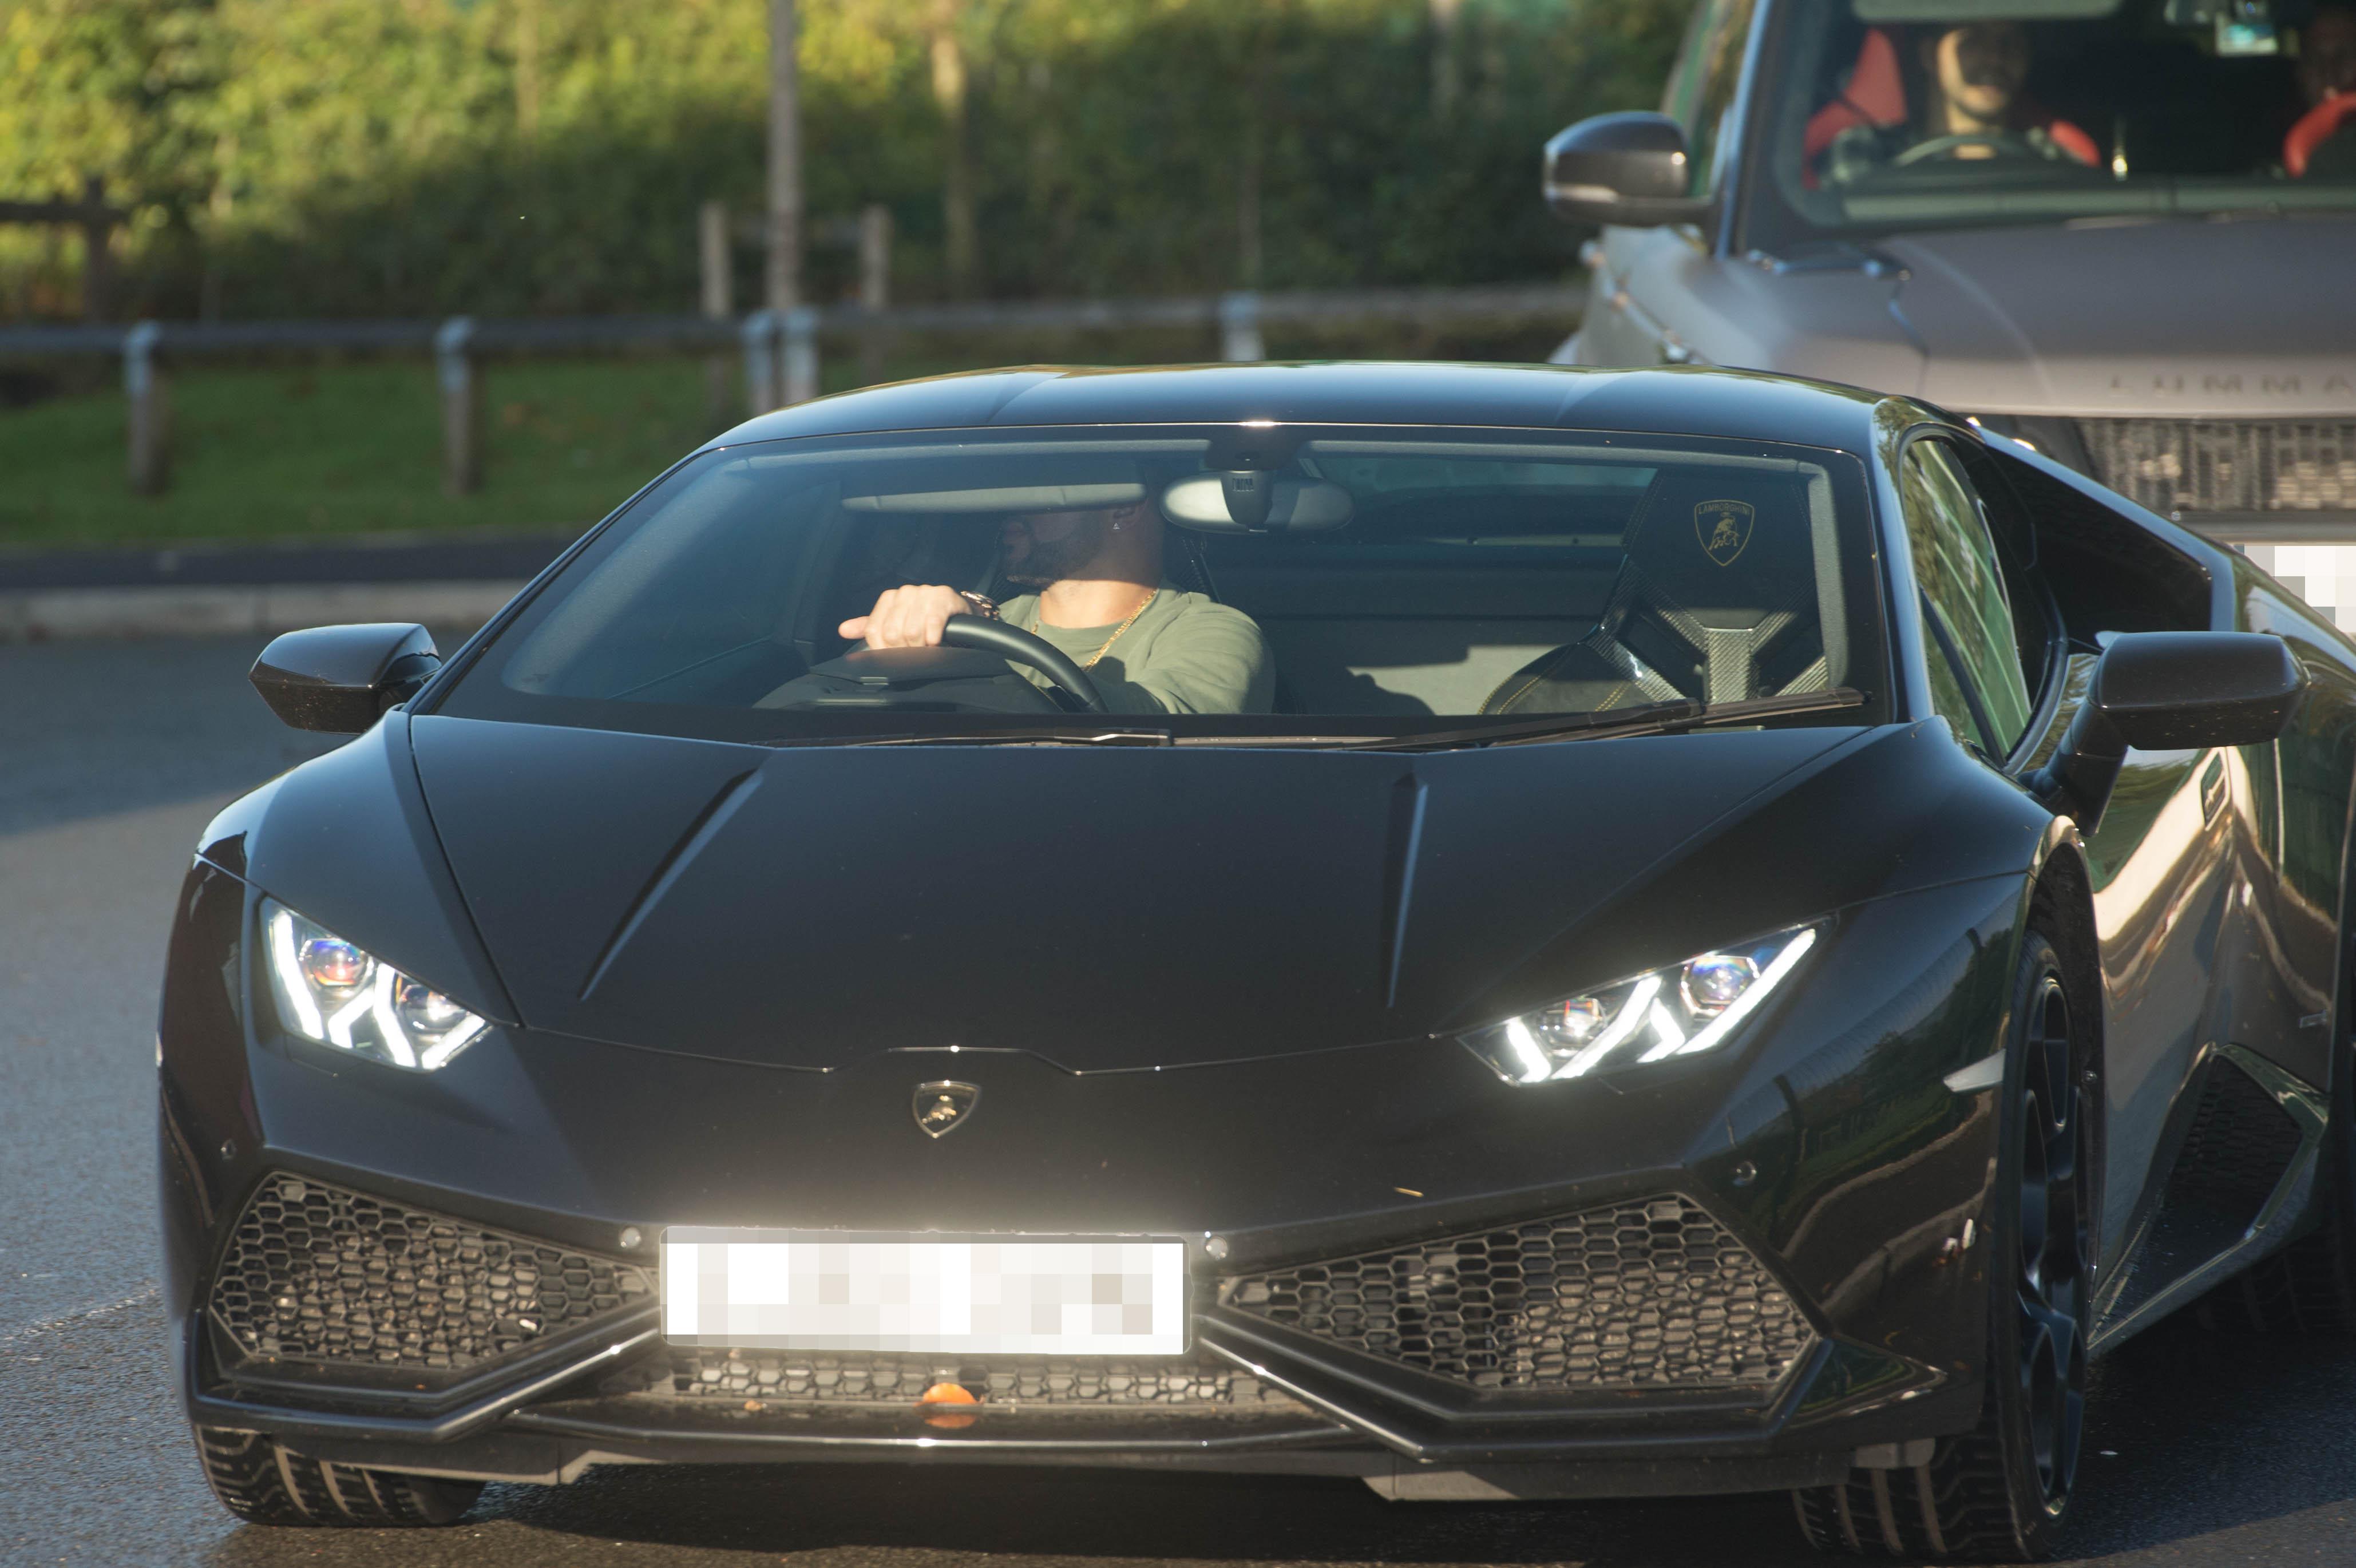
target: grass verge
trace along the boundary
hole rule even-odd
[[[166,495],[134,497],[125,481],[124,401],[112,384],[0,409],[0,547],[54,548],[280,540],[465,529],[585,527],[739,413],[743,394],[731,362],[726,417],[714,422],[703,360],[683,357],[590,359],[493,363],[485,371],[485,484],[478,494],[454,499],[441,493],[439,413],[433,368],[422,360],[370,360],[265,366],[182,365],[172,377],[173,472]],[[1032,342],[939,340],[887,360],[883,379],[898,380],[989,364],[1022,361],[1112,364],[1183,361],[1203,356],[1199,333],[1063,334]],[[1270,351],[1283,358],[1366,356],[1517,360],[1537,359],[1561,332],[1558,324],[1523,322],[1451,334],[1271,333]],[[848,391],[859,381],[855,356],[833,352],[825,362],[826,392]]]

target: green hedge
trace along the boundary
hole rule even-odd
[[[809,208],[820,218],[885,201],[900,233],[895,285],[903,298],[1145,294],[1226,288],[1474,282],[1549,276],[1569,266],[1568,242],[1535,199],[1537,144],[1572,117],[1653,102],[1687,0],[1459,0],[1451,49],[1440,48],[1435,0],[804,0]],[[99,172],[138,209],[123,254],[125,308],[167,316],[528,314],[691,309],[696,295],[694,210],[708,197],[755,210],[761,195],[766,7],[756,0],[0,0],[0,196],[46,196]],[[0,316],[68,315],[79,308],[77,240],[0,230]],[[953,138],[965,149],[977,242],[971,274],[951,276],[943,206]],[[826,298],[850,286],[849,256],[821,249],[811,257],[812,292]],[[739,299],[756,287],[757,256],[743,253]],[[963,113],[944,106],[962,76]]]

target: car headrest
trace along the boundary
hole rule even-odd
[[[2319,148],[2344,132],[2356,135],[2356,93],[2342,93],[2318,104],[2297,122],[2285,138],[2282,156],[2286,170],[2294,178],[2306,177]]]
[[[1814,619],[1819,611],[1806,484],[1800,477],[1730,468],[1662,470],[1624,537],[1626,559],[1652,589],[1707,628],[1734,629],[1754,626],[1769,615],[1790,611]]]

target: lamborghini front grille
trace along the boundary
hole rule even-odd
[[[1751,1251],[1696,1205],[1680,1197],[1664,1197],[1229,1281],[1221,1294],[1224,1305],[1279,1325],[1482,1390],[1729,1389],[1776,1383],[1807,1352],[1815,1338],[1801,1312]]]
[[[245,1207],[213,1283],[208,1304],[213,1317],[245,1356],[305,1362],[455,1371],[494,1359],[653,1298],[652,1276],[638,1267],[281,1173],[264,1177]]]
[[[2084,419],[2077,423],[2095,478],[2122,494],[2164,515],[2172,511],[2232,512],[2356,510],[2356,420],[2246,422],[2143,419]]]

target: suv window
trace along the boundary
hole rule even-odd
[[[2300,56],[2334,13],[2330,6],[2274,5],[2280,27],[2266,24],[2266,6],[2150,0],[2134,5],[1976,0],[1809,0],[1777,6],[1760,89],[1742,243],[1783,255],[1808,244],[1959,227],[2053,225],[2078,219],[2154,220],[2250,211],[2356,210],[2356,124],[2303,82]],[[1970,81],[1981,106],[1961,120],[1950,115],[1943,81]],[[2261,26],[2227,26],[2227,14],[2245,11]]]
[[[1931,641],[1946,655],[1931,657],[1933,701],[1962,734],[1978,734],[1990,756],[2008,755],[2027,727],[2032,707],[2021,660],[2021,643],[1999,561],[1981,508],[1953,452],[1942,442],[1925,439],[1909,446],[1901,464],[1901,489],[1912,560]]]
[[[1663,112],[1682,125],[1687,141],[1692,194],[1709,196],[1719,187],[1717,158],[1740,82],[1756,0],[1708,0],[1697,7],[1665,95]]]

